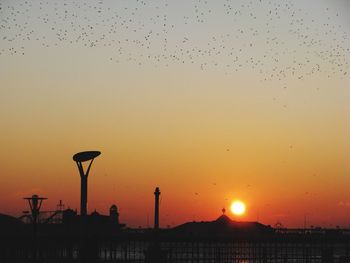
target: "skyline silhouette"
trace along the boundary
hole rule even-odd
[[[22,198],[28,201],[29,210],[23,210],[22,214],[17,218],[23,221],[35,224],[42,223],[55,223],[55,217],[58,217],[58,222],[65,221],[65,216],[71,214],[71,216],[76,217],[72,222],[81,218],[88,217],[94,222],[93,216],[99,217],[100,215],[95,208],[88,209],[88,188],[87,179],[90,173],[91,166],[95,158],[102,153],[99,151],[85,151],[74,154],[73,159],[76,162],[81,180],[80,195],[80,214],[77,213],[77,207],[75,210],[68,206],[68,209],[62,210],[65,206],[60,199],[56,209],[56,210],[45,211],[40,213],[40,210],[44,201],[49,198],[41,197],[34,193],[31,197]],[[229,205],[231,216],[235,218],[237,222],[241,222],[244,223],[245,213],[245,204],[239,200],[233,200]],[[154,211],[154,224],[153,229],[159,229],[160,213],[159,214],[160,206],[160,192],[159,187],[156,187],[154,194],[155,198]],[[321,226],[319,225],[309,225],[307,219],[307,214],[304,214],[303,218],[304,222],[303,227],[291,227],[291,229],[321,229],[322,227],[326,229],[338,229],[342,228],[338,225]],[[113,215],[114,221],[119,223],[119,213],[116,205],[113,203],[109,209],[110,217]],[[277,221],[272,227],[276,229],[287,228],[282,223],[282,221]],[[218,220],[230,221],[226,214],[226,209],[225,207],[221,210],[223,215]],[[151,228],[149,220],[149,214],[147,214],[147,225],[143,226],[139,225],[138,228]],[[163,226],[163,228],[179,227],[176,225],[172,225],[168,224]],[[236,213],[233,205],[239,205],[240,212]],[[201,219],[197,220],[193,219],[193,222],[202,222],[206,220]],[[255,220],[250,220],[259,223],[259,217]],[[89,164],[83,164],[89,160]],[[181,222],[180,225],[187,222]]]
[[[46,199],[35,194],[27,198],[30,209],[31,215],[25,214],[21,219],[31,219],[26,222],[0,214],[0,228],[3,244],[0,248],[0,254],[3,262],[36,262],[49,261],[90,263],[101,262],[143,262],[148,263],[185,262],[192,261],[203,262],[212,261],[216,263],[221,263],[239,260],[263,263],[272,262],[320,262],[330,263],[334,262],[345,263],[350,261],[350,250],[349,245],[350,229],[323,229],[319,227],[314,228],[294,229],[285,228],[280,224],[273,227],[264,225],[258,222],[240,222],[231,220],[226,214],[226,210],[222,208],[222,215],[213,221],[190,222],[171,228],[163,229],[159,228],[160,215],[159,210],[159,204],[160,188],[156,187],[154,193],[154,228],[141,229],[125,228],[125,224],[120,224],[118,209],[116,205],[111,205],[109,217],[102,215],[95,211],[89,215],[86,214],[87,195],[83,187],[81,215],[70,209],[62,210],[63,205],[60,201],[55,212],[45,219],[39,215],[46,212],[40,211],[42,203]],[[83,161],[91,160],[101,152],[82,152],[75,155],[74,160]]]

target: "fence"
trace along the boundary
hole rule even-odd
[[[62,262],[118,262],[123,263],[130,262],[147,262],[147,254],[153,249],[153,253],[163,254],[162,259],[152,259],[154,263],[160,262],[175,263],[266,263],[272,262],[277,263],[295,262],[306,263],[341,263],[350,262],[350,237],[341,235],[333,237],[322,235],[315,236],[304,234],[280,234],[262,238],[233,238],[229,239],[211,238],[198,238],[160,237],[156,240],[148,235],[123,235],[118,237],[108,236],[87,236],[83,238],[76,236],[40,236],[35,238],[21,237],[3,237],[1,241],[0,256],[0,262],[45,262],[49,263]]]

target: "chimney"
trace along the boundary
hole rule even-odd
[[[154,225],[154,229],[159,229],[159,200],[160,192],[159,187],[156,187],[154,194],[155,196],[155,208]]]

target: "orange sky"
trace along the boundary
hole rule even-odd
[[[247,68],[229,73],[214,67],[203,70],[190,63],[170,64],[166,67],[142,60],[144,66],[138,66],[129,61],[118,63],[108,59],[111,50],[104,47],[90,48],[67,44],[42,48],[37,42],[29,42],[24,56],[2,54],[0,58],[0,117],[1,121],[0,188],[0,212],[19,216],[27,207],[22,197],[35,193],[50,198],[44,203],[43,210],[53,210],[60,199],[70,208],[79,209],[80,185],[78,171],[72,157],[74,153],[86,150],[98,150],[103,153],[94,162],[89,180],[88,210],[107,213],[111,204],[116,204],[120,212],[120,220],[130,226],[146,226],[153,223],[153,190],[158,185],[161,191],[161,226],[174,225],[193,220],[212,220],[219,216],[223,207],[228,208],[231,201],[238,198],[247,203],[247,214],[237,220],[256,220],[273,225],[278,221],[289,227],[300,227],[304,225],[304,214],[308,225],[321,226],[350,226],[350,210],[349,121],[350,107],[349,74],[326,75],[332,70],[329,62],[322,64],[322,72],[300,79],[289,77],[283,80],[262,81],[257,71]],[[348,30],[348,20],[331,20]],[[296,56],[302,59],[305,49],[298,47]],[[8,43],[3,40],[0,47],[7,47]],[[332,9],[337,10],[342,6],[333,5]]]

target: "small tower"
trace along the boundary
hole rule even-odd
[[[159,201],[160,191],[159,187],[156,187],[154,192],[155,200],[154,222],[154,229],[153,242],[150,242],[150,244],[146,252],[145,253],[145,263],[165,263],[167,258],[167,251],[166,251],[161,248],[161,244],[158,237],[159,232]]]
[[[156,187],[154,194],[155,196],[155,208],[154,225],[154,229],[159,229],[159,197],[161,193],[160,192],[159,187]]]
[[[110,208],[109,212],[110,222],[114,224],[119,224],[119,215],[117,206],[113,204]]]

